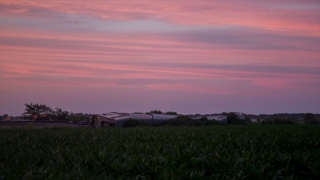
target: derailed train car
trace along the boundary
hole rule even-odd
[[[132,113],[131,115],[130,113],[130,118],[134,120],[139,120],[143,121],[148,124],[151,125],[153,125],[153,120],[152,115],[148,114],[138,114]]]
[[[98,127],[122,127],[125,121],[129,119],[130,119],[130,117],[129,113],[120,113],[110,112],[112,113],[107,113],[101,114],[99,115],[99,119],[95,122],[95,126]]]
[[[110,113],[100,114],[98,119],[95,124],[96,127],[123,127],[125,121],[129,120],[130,119],[143,121],[150,125],[157,126],[164,125],[168,120],[173,119],[177,117],[177,115],[154,114],[148,114],[122,113],[112,112]]]
[[[152,114],[152,117],[153,121],[152,125],[157,126],[165,125],[167,121],[171,120],[169,119],[174,119],[178,117],[177,115],[173,115],[159,114]]]

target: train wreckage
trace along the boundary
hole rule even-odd
[[[94,123],[95,127],[123,127],[125,121],[130,120],[130,119],[143,121],[148,124],[154,126],[159,126],[163,125],[168,121],[171,119],[177,118],[179,116],[177,115],[157,114],[144,114],[128,113],[124,113],[110,112],[112,113],[108,113],[100,114],[97,116],[100,117],[96,119]]]

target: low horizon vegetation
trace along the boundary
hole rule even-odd
[[[246,125],[251,124],[272,125],[286,125],[303,124],[301,123],[295,123],[289,119],[276,117],[274,118],[264,119],[263,121],[254,123],[250,121],[250,119],[241,120],[235,117],[230,118],[228,117],[227,123],[223,123],[215,120],[209,120],[205,117],[198,119],[193,119],[187,116],[186,116],[181,115],[176,118],[168,120],[164,125],[167,126],[205,126],[226,125],[228,124],[233,125]],[[152,126],[148,124],[143,120],[131,119],[130,119],[126,121],[125,120],[123,128],[124,127],[128,127],[147,126]],[[320,124],[320,119],[314,118],[310,118],[312,119],[305,119],[303,123],[304,124]]]
[[[33,120],[36,115],[37,120],[57,120],[78,122],[86,120],[89,120],[92,114],[76,113],[65,111],[58,107],[54,109],[44,104],[30,103],[31,104],[26,103],[25,111],[22,115],[22,118]],[[257,119],[257,123],[261,123],[262,125],[269,124],[302,124],[300,123],[309,124],[320,124],[320,115],[311,113],[290,114],[286,113],[279,113],[277,114],[269,115],[263,114],[255,116]],[[181,126],[194,126],[215,125],[219,125],[224,124],[218,121],[214,120],[209,120],[204,116],[199,119],[193,119],[185,115],[181,115],[174,111],[170,111],[164,112],[160,110],[151,110],[145,114],[156,114],[177,115],[178,117],[167,122],[166,125]],[[248,124],[252,123],[251,118],[254,116],[252,115],[245,114],[245,119],[243,120],[238,118],[234,112],[223,112],[220,114],[227,116],[227,124],[242,125]],[[126,123],[126,127],[143,126],[147,125],[141,122],[136,122],[132,120]],[[6,120],[9,114],[4,114],[1,118],[1,120]],[[144,114],[141,112],[134,112],[137,114]],[[303,118],[302,120],[298,120],[297,117]],[[11,121],[13,118],[11,116]],[[195,114],[198,115],[202,114]]]

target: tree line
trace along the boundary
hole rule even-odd
[[[152,110],[150,111],[145,113],[146,114],[159,114],[174,115],[178,115],[178,113],[173,111],[163,112],[160,110]],[[145,114],[141,112],[140,112],[135,112],[135,114]]]
[[[59,120],[78,121],[89,120],[91,114],[76,113],[70,113],[61,109],[57,107],[53,109],[45,104],[41,104],[25,103],[25,110],[22,116],[24,119],[35,120]],[[303,116],[303,123],[310,124],[320,124],[320,118],[317,116],[320,114],[304,113],[290,114],[284,113],[279,114],[267,115],[262,114],[254,117],[258,117],[258,121],[262,124],[293,124],[297,123],[295,118],[290,117],[293,115],[299,117]],[[204,116],[200,119],[196,120],[184,115],[180,115],[175,119],[168,121],[167,125],[185,125],[189,126],[216,125],[221,124],[220,122],[213,120],[209,120]],[[221,114],[227,116],[227,124],[246,124],[251,123],[250,115],[245,115],[245,119],[240,119],[236,114],[232,112],[228,113],[225,112]],[[178,113],[173,111],[163,112],[159,110],[151,110],[145,114],[157,114],[178,115]],[[6,120],[9,116],[6,114],[1,117],[2,120]],[[140,123],[134,122],[130,122],[132,123],[136,125]],[[143,114],[140,112],[136,112],[136,114]],[[13,119],[12,115],[10,118]],[[130,126],[132,126],[129,122]]]
[[[50,107],[44,104],[37,104],[29,103],[31,104],[26,103],[25,106],[25,111],[22,115],[23,118],[31,120],[66,120],[66,119],[69,114],[69,112],[67,111],[61,110],[63,109],[56,107],[58,108],[53,109]]]

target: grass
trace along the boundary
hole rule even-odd
[[[152,127],[95,129],[85,128],[20,129],[0,129],[0,179],[141,179],[280,179],[319,179],[320,161],[320,130],[319,126],[304,125],[284,126],[280,125],[276,126],[268,125],[264,126],[221,126],[199,127]]]

